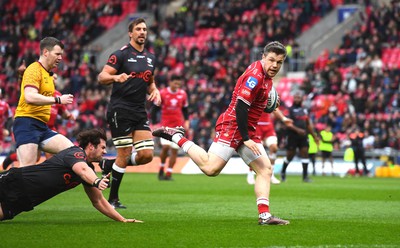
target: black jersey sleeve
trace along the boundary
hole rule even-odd
[[[68,153],[64,155],[64,165],[71,168],[77,163],[80,162],[85,162],[86,164],[86,155],[84,151],[80,148],[76,146],[74,147],[69,149]]]
[[[117,50],[110,55],[106,64],[112,67],[118,71],[119,71],[123,62],[123,54],[121,50]]]

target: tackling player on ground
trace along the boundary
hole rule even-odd
[[[126,219],[113,208],[104,197],[101,191],[107,188],[109,181],[108,177],[97,178],[92,162],[99,162],[106,152],[106,136],[104,130],[96,129],[91,129],[79,133],[77,139],[80,147],[73,146],[62,151],[40,164],[18,168],[12,168],[8,171],[0,173],[0,220],[5,220],[12,219],[17,215],[25,211],[31,211],[36,206],[65,191],[72,189],[82,183],[86,193],[95,208],[104,215],[116,221],[125,222],[143,222],[135,219]]]

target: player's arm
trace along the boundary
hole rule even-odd
[[[37,105],[41,105],[62,104],[69,104],[73,102],[73,95],[69,94],[66,94],[59,97],[47,96],[45,96],[39,93],[37,88],[28,86],[27,85],[24,89],[24,94],[25,100],[28,104]]]
[[[279,108],[276,108],[273,113],[274,113],[275,117],[276,117],[281,121],[287,126],[289,126],[293,125],[293,120],[285,116],[284,115],[280,110]]]
[[[161,106],[158,106],[153,104],[153,106],[152,106],[150,114],[151,118],[152,124],[156,124],[160,122],[159,118],[158,117],[158,113],[160,112],[161,108]]]
[[[91,186],[84,185],[84,187],[85,191],[93,205],[97,210],[106,216],[116,221],[123,222],[134,222],[141,223],[144,222],[139,220],[133,219],[127,219],[117,212],[104,197],[100,190],[94,187],[89,187]]]
[[[319,138],[315,131],[314,130],[313,124],[309,118],[308,116],[306,119],[306,126],[308,133],[310,133],[313,137],[316,143],[319,144]]]
[[[159,91],[155,83],[154,76],[151,76],[149,86],[148,84],[147,92],[149,95],[148,100],[153,102],[156,105],[160,105],[161,103],[161,96]]]
[[[189,113],[188,106],[182,108],[182,112],[185,122],[184,121],[184,126],[185,130],[188,130],[190,126],[189,117]]]
[[[105,190],[108,186],[109,183],[109,179],[105,177],[101,178],[98,178],[95,172],[88,166],[86,162],[80,161],[82,162],[78,162],[73,165],[72,169],[74,172],[76,174],[89,185],[92,185],[101,190]]]
[[[248,132],[248,113],[249,107],[246,103],[239,99],[238,100],[235,108],[236,110],[236,119],[239,131],[242,137],[243,142],[249,149],[253,151],[253,153],[257,155],[261,155],[261,151],[259,150],[257,145],[254,141],[250,139]]]
[[[99,83],[103,85],[108,85],[114,83],[114,82],[123,83],[132,77],[132,76],[125,73],[119,74],[117,76],[117,70],[111,66],[107,65],[105,65],[100,73],[99,72],[98,79]]]

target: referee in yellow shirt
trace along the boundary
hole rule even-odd
[[[38,158],[38,152],[39,148],[46,152],[53,153],[57,153],[74,145],[68,138],[48,128],[47,123],[50,116],[50,109],[52,104],[69,104],[73,102],[73,95],[69,94],[65,94],[59,97],[53,97],[55,88],[52,69],[56,67],[61,62],[64,47],[63,43],[54,37],[47,37],[40,41],[40,56],[38,61],[33,63],[27,67],[23,75],[21,87],[21,94],[15,114],[15,118],[13,126],[13,131],[16,142],[17,154],[20,167],[35,164]]]

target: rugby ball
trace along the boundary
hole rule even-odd
[[[264,110],[264,112],[268,113],[272,113],[279,105],[280,101],[279,96],[274,86],[273,88],[273,85],[268,95],[267,105]]]

